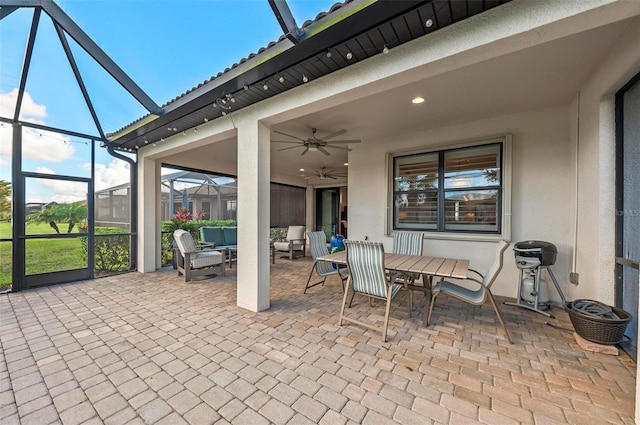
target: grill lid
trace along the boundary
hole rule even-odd
[[[538,258],[543,266],[552,265],[556,262],[557,250],[555,245],[549,242],[533,240],[528,241],[524,241],[516,243],[513,249],[516,256],[527,257],[533,257]]]

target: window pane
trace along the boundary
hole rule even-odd
[[[438,153],[430,153],[432,154],[415,155],[395,158],[394,183],[394,191],[403,191],[424,190],[438,187]]]
[[[395,228],[408,228],[437,229],[437,193],[422,193],[403,193],[395,195]]]
[[[91,151],[91,141],[44,130],[23,127],[22,140],[22,165],[23,171],[54,175],[60,175],[89,178],[91,174]]]
[[[88,215],[87,204],[88,184],[84,182],[71,181],[57,178],[26,178],[25,183],[25,190],[26,202],[24,206],[26,213],[26,235],[71,233],[86,232],[82,227],[87,221]]]
[[[124,229],[130,229],[129,205],[130,197],[129,184],[116,187],[105,189],[95,194],[95,217],[96,227],[114,227]]]
[[[445,193],[445,230],[499,231],[497,220],[498,214],[498,190],[477,190],[475,191],[454,191]]]
[[[483,146],[449,151],[445,152],[445,189],[454,188],[471,188],[475,187],[500,186],[500,145]]]
[[[87,267],[86,238],[83,237],[67,239],[37,239],[27,240],[25,243],[26,274],[29,275],[52,272],[80,269]]]

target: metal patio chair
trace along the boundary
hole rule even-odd
[[[344,293],[338,326],[342,326],[344,320],[374,330],[382,332],[382,338],[385,343],[388,325],[391,301],[404,286],[389,280],[384,268],[384,249],[381,243],[365,241],[345,240],[349,276],[346,289]],[[344,315],[350,288],[353,292],[351,298],[350,305],[354,295],[358,293],[369,297],[371,306],[374,299],[380,299],[386,302],[383,327],[382,328],[348,317]],[[406,291],[409,298],[408,307],[409,318],[411,314],[411,291]]]
[[[449,282],[442,279],[433,286],[432,293],[432,297],[425,326],[429,325],[436,297],[442,292],[467,303],[474,305],[482,305],[489,299],[493,307],[505,333],[508,342],[512,343],[500,311],[498,306],[490,290],[490,288],[503,266],[503,261],[504,253],[510,243],[504,241],[500,241],[496,250],[494,262],[485,275],[483,275],[475,270],[469,268],[469,272],[475,273],[480,279],[473,277],[468,277],[465,281],[473,281],[481,286],[477,289],[473,290],[455,283]]]
[[[338,266],[326,261],[318,261],[317,257],[329,254],[326,241],[326,234],[322,231],[308,232],[308,234],[310,251],[315,262],[311,270],[303,293],[306,293],[306,290],[310,288],[321,284],[324,285],[327,277],[332,275],[336,275],[341,279],[342,289],[345,290],[345,283],[348,276],[348,272],[347,268]],[[323,279],[312,284],[310,283],[314,270]]]
[[[399,231],[394,233],[393,250],[393,254],[417,255],[421,256],[423,253],[423,233],[419,232]],[[418,273],[396,273],[392,277],[398,283],[403,283],[407,289],[409,289],[408,285],[415,285],[416,280],[420,279],[421,275]],[[426,296],[426,289],[431,289],[431,277],[422,276],[423,280],[422,289]]]

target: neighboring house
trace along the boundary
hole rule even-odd
[[[235,178],[190,171],[177,171],[161,176],[160,221],[170,220],[180,208],[185,208],[193,214],[204,211],[203,220],[225,220],[237,218],[237,183]],[[96,191],[95,196],[95,218],[96,226],[130,227],[130,184],[127,183]],[[271,183],[271,198],[277,201],[271,208],[271,227],[286,227],[289,223],[304,224],[305,216],[305,189]]]
[[[47,208],[51,208],[53,206],[58,205],[58,203],[54,201],[55,202],[43,203],[29,203],[25,204],[26,213],[27,215],[36,212],[41,211]]]

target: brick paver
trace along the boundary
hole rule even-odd
[[[336,326],[342,295],[338,278],[301,294],[312,261],[308,258],[292,261],[280,259],[271,268],[271,309],[256,313],[236,307],[235,268],[224,277],[207,278],[187,284],[172,269],[144,275],[135,273],[0,295],[0,423],[5,424],[214,424],[373,424],[490,423],[494,424],[593,423],[633,423],[636,366],[624,352],[616,357],[582,351],[569,333],[545,325],[549,319],[526,310],[503,305],[503,313],[515,344],[507,344],[490,305],[472,307],[444,297],[435,307],[432,328],[422,328],[421,319],[426,297],[415,296],[416,312],[408,320],[403,304],[393,303],[387,343],[381,343],[379,333],[353,325]],[[371,307],[367,301],[356,298],[350,313],[364,321],[382,321],[381,303]],[[558,327],[572,327],[564,310],[554,309]]]

